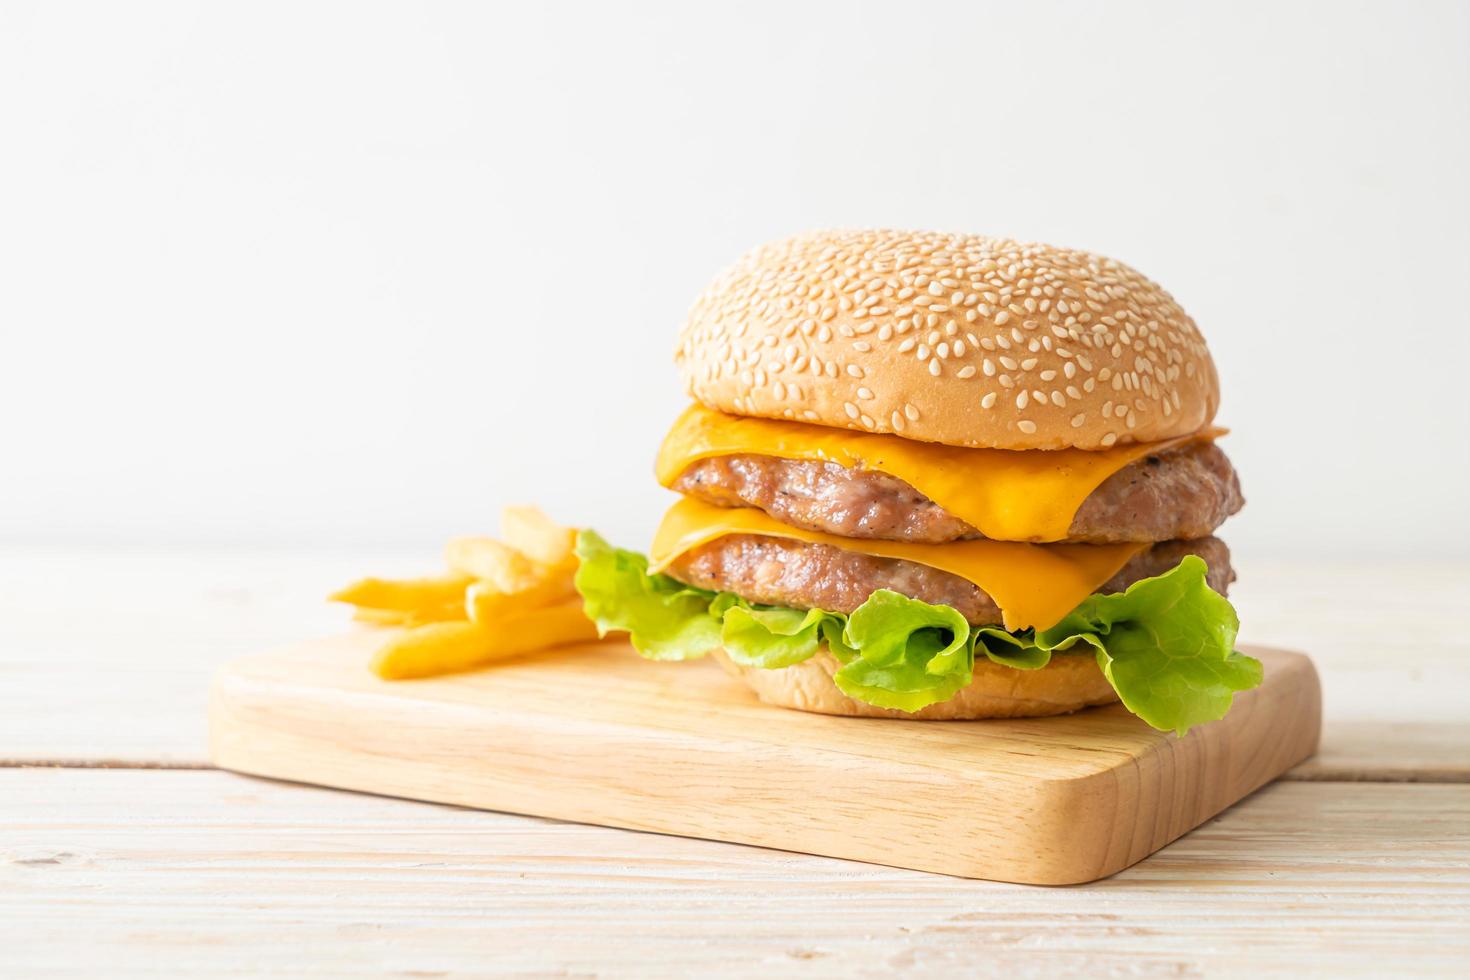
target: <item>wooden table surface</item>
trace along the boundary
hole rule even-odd
[[[211,770],[205,754],[205,693],[213,667],[231,656],[339,629],[344,617],[318,597],[364,571],[413,571],[411,556],[242,552],[68,551],[6,548],[0,568],[0,976],[262,973],[449,975],[878,975],[892,972],[1129,975],[1470,975],[1470,633],[1458,626],[1470,604],[1470,565],[1243,563],[1236,592],[1244,640],[1302,649],[1314,656],[1323,680],[1326,717],[1321,755],[1156,855],[1105,882],[1059,889],[973,881],[738,846],[402,801],[257,780]]]

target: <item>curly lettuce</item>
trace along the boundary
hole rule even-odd
[[[958,611],[948,606],[931,605],[888,590],[878,590],[849,616],[842,636],[847,650],[833,653],[842,664],[833,677],[835,684],[848,696],[876,706],[914,712],[930,704],[947,700],[971,682],[974,657],[969,625]]]
[[[1127,708],[1154,727],[1183,735],[1190,727],[1223,717],[1231,705],[1234,693],[1260,685],[1264,673],[1260,662],[1234,650],[1239,621],[1230,602],[1206,584],[1207,564],[1191,554],[1170,572],[1136,582],[1123,593],[1090,596],[1056,625],[1036,633],[1033,641],[1041,648],[1061,651],[1081,643],[1095,651],[1097,663]]]
[[[1047,666],[1053,654],[1092,654],[1125,707],[1151,726],[1183,735],[1192,727],[1224,716],[1236,693],[1261,683],[1261,663],[1233,650],[1239,620],[1229,602],[1207,586],[1205,562],[1191,555],[1167,573],[1137,582],[1122,593],[1092,595],[1059,622],[1043,630],[1009,632],[993,627],[971,627],[957,610],[916,600],[888,590],[877,590],[850,615],[753,604],[730,593],[701,590],[647,571],[647,559],[634,552],[614,548],[593,532],[584,530],[578,537],[576,586],[600,632],[627,631],[635,648],[651,659],[684,661],[721,647],[736,664],[775,670],[805,661],[825,645],[840,664],[833,681],[849,697],[878,706],[912,712],[950,698],[971,682],[976,656],[1013,669],[1032,670]]]
[[[573,583],[583,598],[586,615],[595,623],[600,637],[611,631],[628,631],[633,646],[645,657],[656,660],[683,660],[701,657],[720,645],[721,619],[710,612],[714,593],[689,587],[669,577],[649,573],[647,559],[638,553],[613,547],[593,531],[579,531],[575,549],[580,563]]]

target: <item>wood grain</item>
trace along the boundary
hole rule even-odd
[[[658,665],[641,660],[627,644],[604,643],[508,662],[493,671],[412,681],[382,681],[365,668],[382,631],[365,630],[234,661],[217,675],[211,705],[211,756],[218,766],[242,772],[418,799],[746,843],[973,877],[1047,884],[1093,881],[1140,860],[1313,753],[1320,727],[1320,694],[1311,662],[1299,654],[1253,648],[1266,666],[1266,683],[1238,696],[1230,715],[1180,738],[1153,731],[1117,704],[1057,718],[942,723],[828,717],[766,706],[709,662]]]
[[[205,717],[209,679],[220,664],[233,657],[339,629],[347,618],[320,596],[367,571],[409,575],[433,570],[435,556],[427,553],[56,549],[0,549],[0,682],[9,698],[0,718],[0,764],[40,762],[80,765],[208,766]],[[1322,678],[1325,720],[1321,753],[1286,778],[1470,781],[1470,716],[1464,711],[1464,690],[1470,690],[1470,643],[1443,626],[1470,593],[1470,564],[1300,563],[1263,562],[1240,556],[1241,579],[1231,591],[1249,642],[1311,650]],[[1373,583],[1372,603],[1361,603],[1365,582]],[[79,582],[95,583],[78,598]],[[58,692],[65,692],[65,710],[58,710]]]
[[[329,791],[208,772],[5,770],[0,774],[0,955],[6,975],[309,974],[604,976],[892,975],[1119,976],[1465,976],[1470,961],[1470,785],[1275,783],[1136,867],[1084,888],[1037,888],[947,877],[705,841],[635,833]]]

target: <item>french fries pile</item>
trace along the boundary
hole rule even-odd
[[[574,551],[575,529],[559,526],[536,507],[506,507],[502,513],[502,541],[487,537],[464,537],[451,540],[446,550],[448,572],[441,576],[407,580],[361,579],[329,597],[354,606],[354,619],[368,624],[402,628],[377,651],[370,667],[385,679],[417,678],[471,669],[514,656],[562,645],[597,640],[597,629],[585,615],[572,581],[578,564]]]

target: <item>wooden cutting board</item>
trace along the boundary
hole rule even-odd
[[[1265,684],[1239,696],[1227,719],[1194,729],[1183,739],[1154,731],[1117,705],[1057,718],[971,722],[932,722],[834,718],[766,706],[711,662],[651,664],[617,642],[573,648],[452,677],[388,682],[371,675],[366,665],[382,634],[365,631],[242,659],[224,667],[214,681],[210,712],[211,757],[223,769],[408,798],[757,845],[955,875],[1038,884],[1079,883],[1106,877],[1142,859],[1315,753],[1320,725],[1320,690],[1314,667],[1301,653],[1246,647],[1265,664]]]

